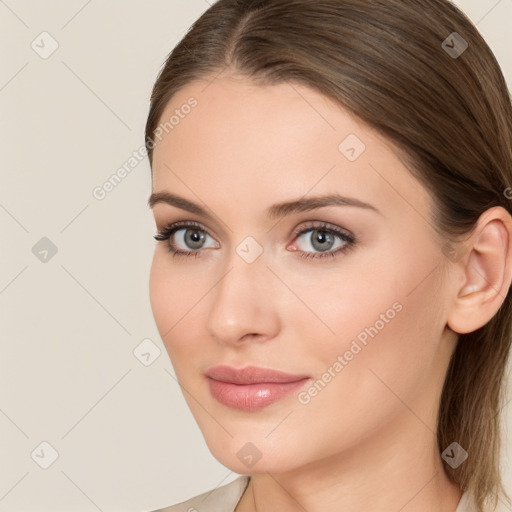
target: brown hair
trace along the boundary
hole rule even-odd
[[[432,194],[435,206],[432,216],[433,225],[450,250],[462,236],[470,234],[481,214],[491,207],[500,205],[512,214],[512,208],[505,192],[512,182],[512,105],[506,83],[494,55],[471,21],[448,0],[235,0],[218,0],[199,18],[169,55],[154,85],[145,134],[149,159],[152,166],[153,137],[165,107],[176,92],[193,80],[212,77],[227,68],[260,84],[268,85],[294,81],[308,86],[336,101],[385,136],[402,153],[410,171]],[[494,510],[500,493],[508,498],[500,477],[500,413],[504,396],[504,375],[511,342],[512,318],[512,300],[509,292],[500,309],[488,323],[474,332],[460,335],[447,372],[439,408],[437,438],[440,452],[456,441],[469,453],[468,459],[456,469],[445,466],[448,476],[463,489],[472,493],[480,512]]]

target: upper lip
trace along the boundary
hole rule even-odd
[[[218,365],[210,368],[205,372],[206,376],[219,381],[236,384],[276,383],[286,383],[299,381],[309,377],[306,375],[295,375],[276,370],[253,366],[248,366],[241,368],[236,368],[225,365]]]

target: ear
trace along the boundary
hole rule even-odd
[[[463,243],[466,249],[462,257],[455,264],[460,276],[459,284],[454,288],[454,295],[447,321],[448,327],[455,332],[462,334],[472,332],[485,325],[496,314],[506,297],[512,282],[512,216],[502,207],[494,207],[487,210],[479,217],[471,237]]]

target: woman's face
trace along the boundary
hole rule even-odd
[[[186,399],[212,453],[222,464],[241,474],[286,471],[330,457],[364,453],[362,447],[395,446],[390,439],[434,442],[437,408],[446,369],[457,336],[446,328],[449,282],[443,270],[447,260],[430,224],[431,199],[382,137],[323,96],[302,85],[288,83],[267,87],[255,86],[244,78],[233,76],[189,84],[170,100],[160,122],[172,120],[156,144],[153,157],[153,193],[177,195],[183,201],[172,204],[160,199],[152,205],[158,231],[174,223],[194,223],[189,227],[178,226],[169,240],[157,242],[150,274],[150,297],[154,317]],[[272,378],[258,373],[251,375],[257,383],[241,385],[219,372],[215,381],[205,374],[218,365],[241,369],[249,366],[286,372],[294,383],[268,383]],[[169,248],[192,253],[173,256]]]

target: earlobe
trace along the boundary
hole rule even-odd
[[[468,248],[466,255],[455,264],[463,274],[463,284],[458,286],[455,290],[455,294],[447,320],[448,328],[460,334],[472,332],[486,324],[496,313],[503,303],[511,286],[512,276],[512,217],[503,207],[493,207],[482,214],[473,233],[470,238],[465,244]]]

